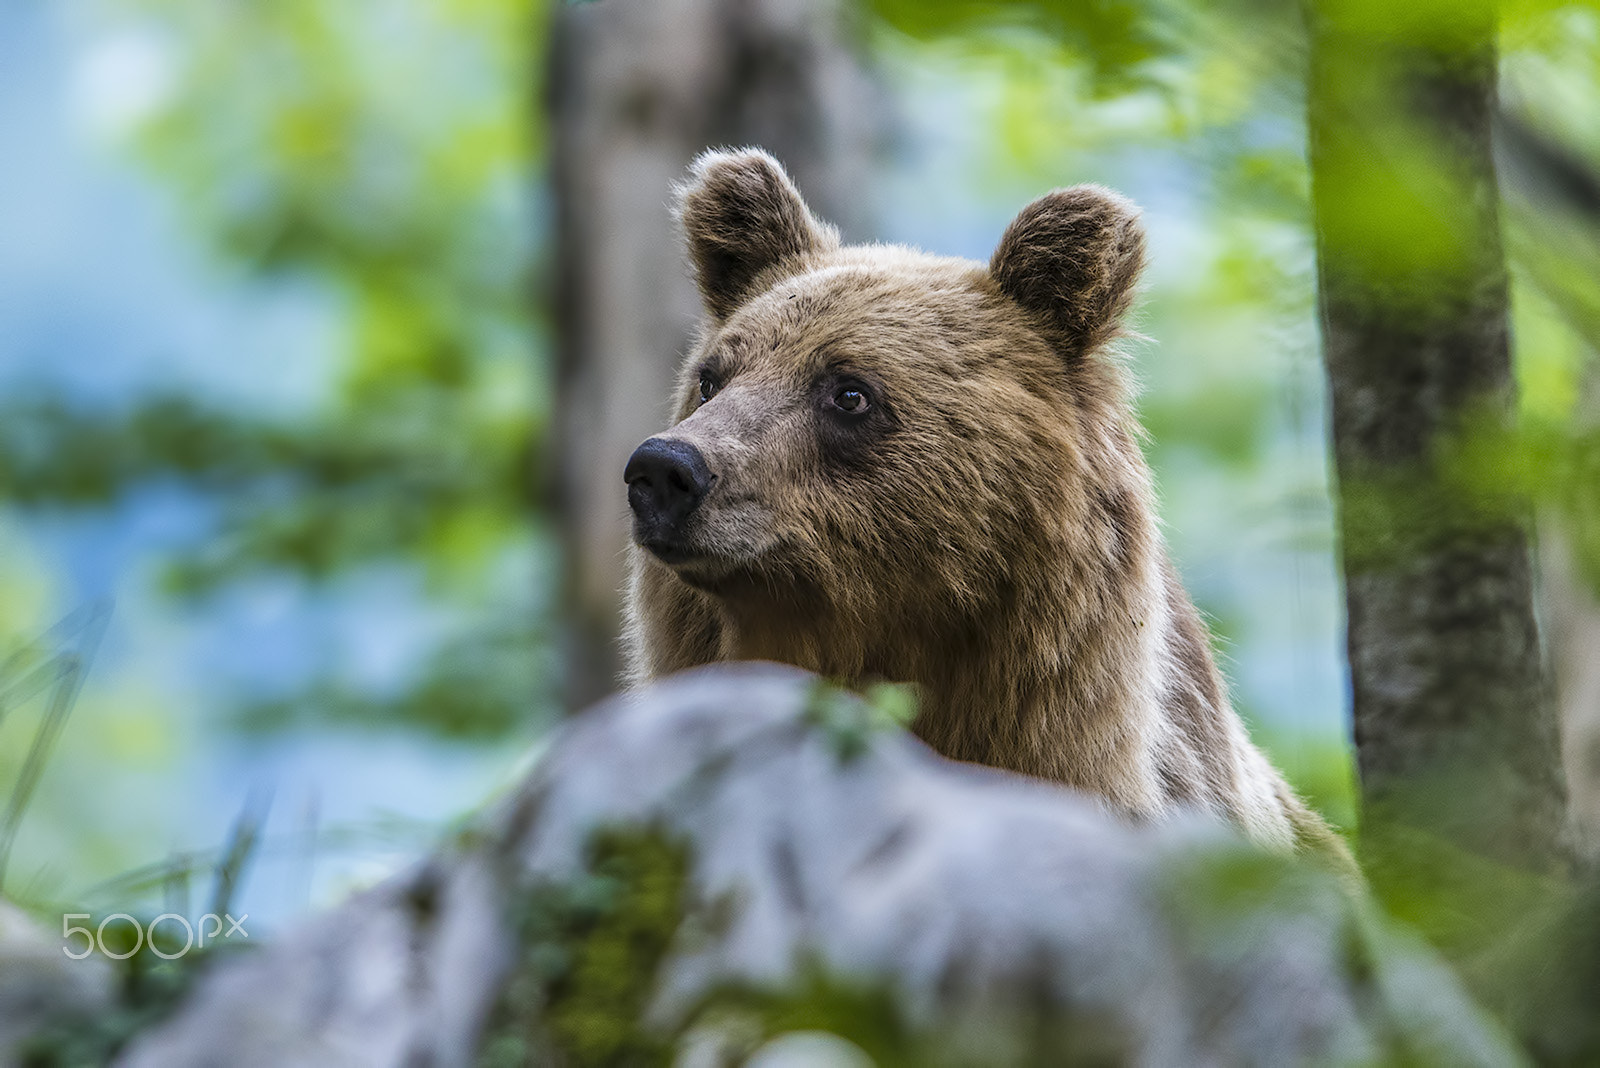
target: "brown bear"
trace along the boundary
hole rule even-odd
[[[1169,561],[1154,516],[1151,483],[1122,367],[1107,347],[1118,335],[1144,259],[1144,238],[1135,206],[1095,185],[1059,190],[1030,203],[1009,226],[988,265],[888,245],[842,246],[836,231],[813,216],[781,166],[763,151],[706,152],[678,192],[678,210],[707,317],[682,369],[672,427],[640,445],[624,471],[634,523],[627,638],[634,683],[707,662],[752,658],[786,662],[856,686],[875,679],[913,683],[920,697],[914,731],[942,755],[1050,779],[1098,794],[1125,815],[1147,821],[1190,807],[1222,815],[1263,846],[1346,856],[1342,842],[1295,794],[1249,739],[1214,664],[1206,630]]]

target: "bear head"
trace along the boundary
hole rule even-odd
[[[1117,194],[1091,185],[1055,191],[1029,204],[1007,228],[988,265],[893,246],[843,246],[835,230],[814,217],[779,163],[761,151],[706,152],[678,192],[678,211],[706,315],[679,379],[672,427],[639,446],[625,469],[635,543],[646,555],[642,562],[717,600],[735,618],[776,614],[823,646],[836,634],[857,663],[815,655],[815,670],[904,672],[912,666],[870,663],[873,633],[983,626],[986,610],[1037,596],[1028,577],[1048,574],[1050,582],[1097,582],[1125,556],[1147,479],[1116,361],[1104,353],[1131,303],[1145,243],[1135,207]]]

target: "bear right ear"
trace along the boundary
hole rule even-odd
[[[1072,357],[1089,352],[1115,337],[1133,300],[1135,285],[1144,261],[1144,237],[1137,206],[1119,194],[1099,186],[1083,185],[1050,193],[1026,206],[1008,227],[991,259],[990,272],[1000,289],[1035,316]]]
[[[839,246],[838,231],[814,218],[781,165],[768,154],[755,148],[732,152],[713,150],[701,154],[692,164],[690,180],[678,188],[677,214],[684,229],[704,306],[719,322],[726,319],[757,290],[757,283],[775,268],[796,263],[811,254],[833,250]]]

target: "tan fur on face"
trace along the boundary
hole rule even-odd
[[[1007,230],[989,266],[888,246],[840,247],[835,231],[814,219],[777,163],[759,151],[703,155],[680,194],[680,214],[709,318],[682,371],[674,425],[660,436],[695,446],[716,480],[687,525],[693,558],[672,568],[638,548],[633,549],[628,642],[636,682],[709,661],[758,658],[786,662],[853,683],[882,679],[915,683],[922,699],[915,731],[944,755],[1040,776],[1096,793],[1134,819],[1156,819],[1186,805],[1215,811],[1270,848],[1310,845],[1337,854],[1343,845],[1292,793],[1244,733],[1215,668],[1205,630],[1169,564],[1153,516],[1151,487],[1120,367],[1102,349],[1118,332],[1143,260],[1143,236],[1132,204],[1095,186],[1059,191],[1028,205]],[[866,418],[840,418],[828,402],[841,383],[863,383],[874,399]],[[720,388],[701,405],[702,374]]]

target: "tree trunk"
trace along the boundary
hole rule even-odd
[[[713,145],[761,145],[782,159],[818,210],[849,231],[859,229],[861,187],[872,153],[870,88],[849,44],[844,9],[836,0],[606,0],[555,7],[548,90],[556,235],[557,405],[553,429],[557,468],[555,481],[565,557],[567,707],[579,708],[615,687],[619,665],[618,634],[629,520],[622,478],[625,461],[639,442],[666,424],[674,371],[698,315],[697,299],[669,207],[671,187],[699,151]]]
[[[1521,868],[1550,872],[1566,865],[1565,792],[1559,759],[1555,708],[1534,611],[1526,518],[1471,474],[1471,447],[1510,431],[1514,392],[1508,346],[1508,294],[1489,132],[1497,84],[1493,8],[1481,0],[1411,15],[1350,0],[1319,0],[1311,8],[1310,130],[1322,324],[1332,406],[1356,743],[1364,806],[1363,844],[1381,882],[1385,861],[1400,861],[1424,839]]]

